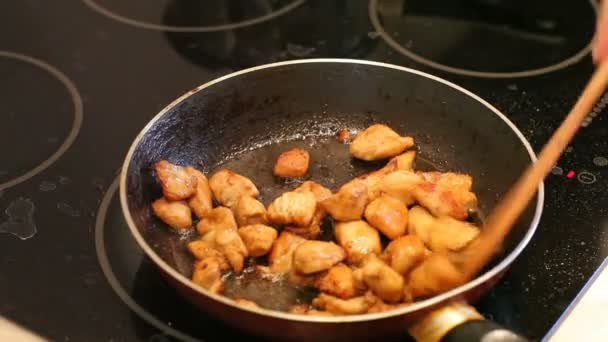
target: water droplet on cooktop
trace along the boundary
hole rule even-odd
[[[39,186],[39,190],[44,192],[51,191],[55,190],[57,186],[56,185],[55,183],[48,181],[42,181]]]
[[[9,219],[0,224],[0,232],[8,233],[14,235],[22,240],[26,240],[34,236],[37,232],[37,228],[33,218],[35,208],[34,204],[30,199],[22,198],[18,198],[9,204],[5,212]]]
[[[57,205],[57,207],[60,211],[69,216],[75,217],[79,217],[80,215],[80,211],[77,210],[67,203],[63,202],[59,202]]]
[[[607,158],[600,156],[598,156],[593,159],[593,163],[597,166],[604,167],[604,166],[608,166],[608,160]]]

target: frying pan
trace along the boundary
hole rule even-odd
[[[280,193],[295,188],[297,184],[274,178],[271,171],[274,160],[281,151],[294,146],[305,148],[311,153],[311,167],[307,177],[335,190],[346,181],[380,166],[350,159],[347,146],[337,142],[333,135],[341,128],[362,129],[373,123],[385,123],[402,134],[415,137],[418,154],[416,168],[463,172],[472,175],[482,214],[490,210],[529,164],[536,160],[533,150],[521,133],[503,114],[476,95],[452,83],[422,72],[393,65],[368,61],[339,59],[310,59],[268,64],[236,72],[199,86],[175,100],[154,117],[137,136],[126,156],[121,175],[120,195],[123,212],[135,240],[168,281],[182,296],[205,312],[247,332],[272,338],[308,341],[374,339],[406,331],[407,327],[436,310],[458,302],[473,303],[497,282],[531,239],[541,216],[544,191],[541,183],[534,199],[513,228],[494,260],[474,280],[441,294],[392,311],[352,316],[322,317],[291,314],[275,310],[240,307],[228,298],[210,293],[190,281],[193,260],[184,246],[193,237],[180,236],[166,228],[151,212],[150,203],[162,194],[151,165],[162,158],[181,165],[193,165],[209,174],[221,166],[230,168],[252,179],[260,190],[260,200],[267,204]],[[280,285],[256,284],[256,280],[239,278],[227,284],[227,290],[236,293],[243,287],[266,308],[284,308],[288,301],[304,294],[290,292]],[[495,328],[480,328],[474,324],[464,335],[451,332],[448,336],[480,336]],[[331,225],[323,229],[331,235]]]

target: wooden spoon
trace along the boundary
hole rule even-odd
[[[461,252],[449,259],[463,272],[464,280],[468,281],[477,274],[494,255],[515,222],[534,195],[539,185],[550,171],[578,130],[582,122],[592,110],[594,105],[604,92],[608,84],[608,62],[604,62],[599,66],[586,86],[581,96],[563,122],[543,148],[537,161],[530,166],[487,217],[484,227],[478,237]]]

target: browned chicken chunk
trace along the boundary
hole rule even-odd
[[[234,207],[242,197],[256,197],[259,195],[259,191],[250,179],[227,169],[222,169],[213,174],[209,180],[209,185],[216,200],[226,207]]]
[[[267,214],[265,206],[261,202],[256,199],[252,197],[242,197],[237,203],[233,209],[236,220],[239,226],[243,226],[257,224],[267,224]]]
[[[348,257],[348,261],[354,264],[359,264],[366,256],[373,254],[379,255],[381,252],[381,243],[378,231],[364,221],[353,221],[349,222],[337,223],[335,227],[335,233],[337,241],[345,250]]]
[[[319,184],[312,181],[306,181],[293,191],[295,192],[310,192],[315,196],[317,204],[311,223],[307,226],[302,227],[298,226],[288,226],[284,229],[307,239],[316,239],[321,231],[321,225],[323,218],[327,215],[324,209],[319,203],[332,195],[330,190]]]
[[[188,249],[195,258],[199,260],[203,260],[207,258],[215,258],[220,264],[222,270],[229,269],[230,266],[226,258],[223,253],[214,248],[212,244],[206,241],[200,240],[195,240],[187,244]]]
[[[294,269],[301,274],[311,274],[326,270],[347,258],[343,248],[332,242],[310,240],[302,243],[294,250],[293,261]]]
[[[172,164],[164,159],[154,164],[154,168],[162,186],[164,197],[172,201],[182,200],[188,198],[195,193],[197,184],[197,178],[189,173],[184,167]]]
[[[398,155],[406,149],[414,146],[414,139],[410,137],[402,137],[386,125],[375,124],[370,126],[362,132],[357,135],[350,146],[350,153],[356,158],[369,161],[382,159]]]
[[[219,229],[237,229],[237,225],[231,210],[225,207],[216,207],[209,212],[205,217],[201,219],[197,225],[197,230],[201,236],[207,233],[207,232]]]
[[[402,276],[374,255],[373,255],[366,258],[362,266],[362,276],[365,283],[374,293],[376,295],[383,300],[392,303],[397,303],[403,299],[405,282]]]
[[[409,171],[396,171],[387,175],[377,182],[370,190],[370,200],[375,199],[382,195],[386,195],[394,198],[400,201],[407,206],[413,204],[415,200],[414,197],[415,190],[421,179],[419,175]]]
[[[368,200],[367,188],[364,181],[356,179],[342,186],[337,193],[326,199],[322,203],[323,208],[335,219],[339,221],[349,221],[362,219],[361,218]]]
[[[272,246],[278,235],[276,229],[262,224],[255,224],[242,227],[237,230],[248,251],[248,256],[257,257],[267,254],[271,250]]]
[[[434,252],[449,251],[457,251],[463,248],[471,242],[480,232],[478,228],[472,224],[467,222],[457,220],[446,216],[437,218],[433,216],[426,210],[420,206],[416,206],[411,209],[409,213],[409,223],[408,223],[410,234],[416,235],[427,246]]]
[[[298,192],[292,191],[284,193],[274,200],[270,205],[267,212],[269,221],[276,224],[303,226],[308,226],[311,222],[317,206],[314,194],[310,192]]]
[[[255,302],[250,300],[239,298],[233,300],[239,305],[244,307],[255,308],[260,308],[259,305]]]
[[[450,216],[456,219],[463,220],[467,218],[470,210],[476,210],[477,204],[477,196],[471,191],[472,183],[472,178],[467,175],[449,172],[445,173],[435,172],[422,172],[418,173],[422,180],[415,189],[414,196],[418,203],[427,208],[434,216]]]
[[[190,207],[188,205],[185,201],[169,201],[164,198],[159,198],[152,203],[152,208],[155,215],[172,228],[179,230],[192,228],[192,219]]]
[[[293,260],[293,254],[298,245],[307,240],[289,232],[283,231],[275,241],[268,259],[271,272],[280,273],[286,273],[292,270]]]
[[[426,248],[421,240],[416,235],[406,235],[390,242],[383,252],[382,255],[383,260],[389,264],[397,272],[405,276],[411,270],[423,261],[430,253]]]
[[[274,169],[274,175],[282,177],[300,177],[304,176],[307,172],[309,166],[310,156],[308,152],[302,149],[298,148],[294,148],[280,154],[275,164]]]
[[[327,311],[334,314],[350,315],[366,313],[370,306],[370,303],[365,296],[361,296],[348,299],[341,299],[321,292],[313,301],[313,305],[317,308]]]
[[[244,266],[244,259],[249,255],[246,247],[239,235],[236,229],[230,228],[220,228],[206,233],[202,238],[202,240],[208,242],[225,256],[232,268],[236,273],[240,273]]]
[[[345,299],[351,298],[357,295],[359,291],[356,285],[353,272],[351,268],[343,264],[339,264],[329,269],[328,272],[316,280],[315,285],[321,291],[340,298]]]
[[[322,185],[313,181],[305,181],[298,187],[293,192],[310,192],[314,195],[317,202],[320,202],[328,198],[332,195],[331,191]]]
[[[195,215],[199,218],[206,216],[213,207],[212,198],[212,193],[208,183],[208,180],[204,174],[198,170],[192,167],[186,167],[186,171],[197,179],[196,184],[195,192],[189,200],[188,203]]]
[[[219,293],[223,292],[224,286],[224,281],[222,277],[222,267],[221,262],[214,258],[206,258],[206,259],[198,261],[195,265],[192,277],[192,281],[196,284],[208,290],[213,293]]]
[[[342,128],[337,132],[336,137],[339,142],[346,143],[350,142],[351,138],[351,134],[350,130],[346,128]]]
[[[364,213],[367,220],[372,226],[376,228],[391,240],[393,240],[403,235],[407,232],[408,214],[408,209],[402,202],[390,196],[382,195],[370,203],[366,208]]]
[[[392,158],[382,170],[391,172],[396,171],[413,171],[416,155],[416,151],[412,150],[413,151],[408,151],[397,156]]]
[[[414,298],[432,296],[463,284],[466,280],[461,272],[445,257],[438,253],[434,253],[426,259],[410,273],[408,284],[411,293]]]

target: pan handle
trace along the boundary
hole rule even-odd
[[[408,328],[408,333],[415,338],[417,342],[453,342],[472,341],[495,342],[528,342],[529,340],[491,321],[485,319],[474,307],[462,302],[456,302],[440,308],[427,315]]]

